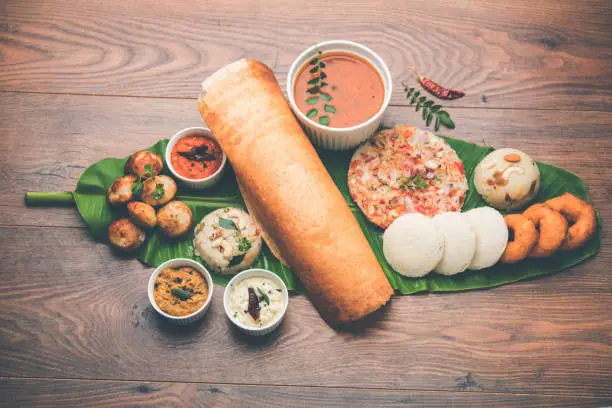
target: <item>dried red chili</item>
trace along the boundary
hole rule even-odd
[[[423,87],[426,90],[433,95],[440,99],[449,100],[453,100],[461,98],[466,95],[464,92],[443,87],[432,80],[423,76],[417,71],[413,68],[409,67],[418,77],[419,82]]]
[[[248,288],[248,296],[249,294],[248,303],[248,312],[254,320],[258,320],[260,315],[260,312],[259,299],[256,294],[253,288],[249,287]]]

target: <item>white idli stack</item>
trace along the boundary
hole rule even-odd
[[[498,262],[505,250],[508,240],[508,229],[502,215],[496,210],[490,207],[481,207],[462,213],[476,234],[476,249],[475,254],[468,268],[474,270],[484,269],[493,265]]]
[[[418,213],[409,213],[399,217],[387,228],[383,235],[383,253],[390,265],[399,273],[408,277],[422,277],[434,269],[442,257],[444,250],[444,235],[431,218]]]
[[[442,258],[434,270],[439,273],[445,275],[454,275],[462,272],[466,270],[470,264],[474,256],[476,248],[476,234],[465,217],[458,212],[448,212],[434,216],[433,221],[444,236],[444,249]]]

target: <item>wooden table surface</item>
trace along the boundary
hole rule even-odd
[[[612,3],[608,0],[560,0],[352,1],[125,0],[3,0],[0,6],[0,171],[3,195],[0,204],[0,405],[13,407],[156,406],[471,406],[603,406],[612,404],[612,249],[607,232],[612,226]],[[25,208],[25,191],[72,191],[83,169],[104,157],[123,157],[185,127],[202,125],[195,103],[201,80],[225,64],[246,56],[271,65],[283,87],[290,63],[303,49],[318,41],[338,38],[357,40],[375,49],[389,65],[396,85],[384,123],[424,124],[404,98],[400,81],[416,82],[407,67],[412,64],[437,81],[467,91],[466,98],[445,104],[458,126],[445,134],[496,147],[519,147],[539,160],[566,168],[584,178],[604,222],[601,253],[582,265],[554,275],[492,289],[460,293],[396,297],[380,321],[351,332],[333,330],[323,322],[305,296],[293,296],[285,322],[270,338],[259,340],[246,338],[232,329],[223,312],[221,287],[216,291],[211,309],[202,322],[180,330],[162,321],[149,306],[145,287],[151,271],[135,260],[117,259],[105,245],[93,241],[74,207]]]

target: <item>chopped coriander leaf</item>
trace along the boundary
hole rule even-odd
[[[153,199],[158,200],[159,200],[164,196],[165,192],[164,186],[165,185],[157,183],[159,184],[156,184],[155,189],[152,193],[151,195]]]
[[[153,176],[153,172],[152,167],[150,163],[149,163],[144,166],[144,176],[147,177],[151,177]]]
[[[240,237],[238,240],[238,249],[240,252],[244,252],[248,251],[251,247],[251,241],[246,237]]]
[[[143,187],[143,183],[140,181],[136,181],[132,186],[132,193],[135,194],[140,194],[142,190]]]

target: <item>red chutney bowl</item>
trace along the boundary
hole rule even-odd
[[[180,131],[171,138],[166,148],[165,157],[168,168],[176,179],[186,186],[195,189],[204,189],[209,188],[216,184],[220,179],[226,166],[227,158],[210,129],[203,127],[190,127]]]

